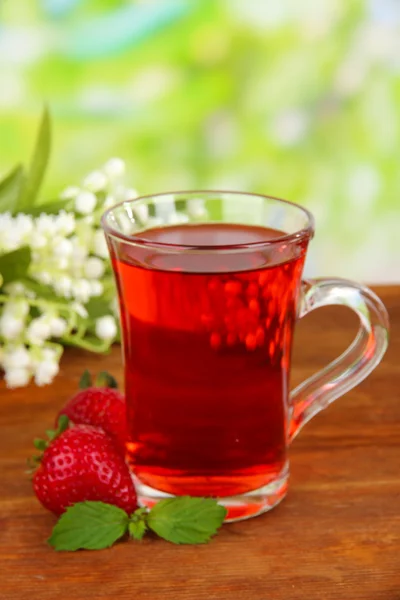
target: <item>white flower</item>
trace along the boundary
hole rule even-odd
[[[77,301],[85,303],[90,299],[90,286],[89,282],[85,279],[78,279],[72,282],[72,294]]]
[[[12,301],[11,298],[23,296],[26,298],[35,298],[36,294],[33,290],[26,288],[25,285],[17,281],[13,281],[5,286],[5,290],[10,297],[10,301],[7,304],[11,304]],[[26,306],[26,315],[29,310],[29,305],[24,299],[23,301]]]
[[[87,191],[82,191],[75,197],[75,205],[76,211],[84,215],[89,214],[95,209],[97,203],[97,199],[94,193]]]
[[[17,281],[13,281],[5,286],[6,291],[9,296],[19,296],[26,293],[26,290],[25,285]]]
[[[117,333],[117,326],[114,317],[110,316],[104,316],[96,320],[95,329],[96,335],[101,339],[105,340],[109,340],[115,337]]]
[[[85,275],[90,279],[97,279],[101,278],[104,273],[105,267],[105,263],[100,258],[96,257],[89,257],[86,261],[84,267]]]
[[[126,187],[124,184],[120,183],[115,183],[112,188],[112,192],[114,199],[114,204],[121,202],[126,200]]]
[[[38,231],[34,231],[31,236],[30,239],[30,246],[34,249],[38,249],[43,248],[46,246],[47,242],[45,235],[44,235]]]
[[[66,270],[68,268],[69,262],[68,258],[64,257],[60,257],[62,258],[55,258],[55,262],[56,268],[62,271]]]
[[[108,194],[105,199],[103,205],[104,208],[107,209],[111,207],[117,203],[117,202],[113,195],[109,194]]]
[[[108,258],[109,256],[108,249],[104,233],[102,230],[98,229],[94,234],[93,241],[93,250],[96,255],[102,258]]]
[[[52,237],[55,231],[54,220],[54,216],[43,213],[35,220],[36,228],[37,232],[47,237]]]
[[[40,386],[46,385],[52,382],[52,381],[59,371],[59,367],[58,363],[54,360],[43,360],[36,365],[34,378],[37,385]]]
[[[43,271],[39,271],[34,274],[36,280],[37,280],[45,285],[49,285],[52,281],[52,278],[49,272],[48,272],[44,270]]]
[[[73,213],[68,213],[65,211],[60,211],[56,218],[56,227],[59,234],[63,236],[67,236],[73,233],[75,229],[75,217]]]
[[[96,192],[101,191],[108,185],[108,179],[106,175],[100,171],[93,171],[85,177],[83,182],[83,186],[92,192]]]
[[[55,240],[53,247],[53,252],[56,257],[68,257],[72,254],[74,247],[72,242],[68,239],[63,238],[59,238]]]
[[[3,313],[4,316],[11,316],[24,319],[28,314],[30,309],[29,304],[24,298],[17,298],[8,301],[4,306]]]
[[[31,378],[31,372],[26,368],[19,367],[17,368],[7,369],[5,372],[5,378],[6,384],[8,388],[13,388],[26,386],[29,382]]]
[[[72,279],[66,275],[62,275],[54,280],[53,285],[54,289],[58,295],[62,296],[67,298],[71,296],[72,284]]]
[[[50,319],[50,324],[51,336],[56,337],[61,337],[67,330],[67,324],[66,320],[60,317],[54,317]]]
[[[18,214],[15,218],[14,223],[19,233],[22,238],[27,239],[31,233],[34,227],[34,223],[33,218],[29,215],[22,214]]]
[[[3,366],[7,370],[19,368],[29,368],[31,365],[31,357],[29,352],[24,346],[20,345],[20,346],[5,350],[2,359]]]
[[[71,308],[80,316],[83,318],[87,318],[88,316],[88,312],[85,307],[81,303],[77,302],[75,302],[71,304]]]
[[[39,346],[43,345],[44,341],[51,337],[51,329],[49,321],[46,316],[43,315],[39,317],[32,320],[28,326],[26,333],[26,339],[30,344]]]
[[[78,239],[75,239],[73,243],[73,249],[72,256],[73,262],[75,267],[82,263],[86,258],[88,254],[88,249],[87,245],[84,245],[80,243]]]
[[[105,164],[103,168],[104,173],[111,179],[119,178],[123,176],[125,172],[125,163],[122,159],[118,158],[110,158]]]
[[[94,280],[89,282],[90,286],[90,295],[96,297],[101,296],[104,290],[103,284],[98,281]]]
[[[127,201],[136,199],[139,196],[138,191],[132,188],[126,188],[123,193],[123,200],[125,200]]]
[[[7,340],[14,340],[20,335],[23,330],[24,326],[24,320],[21,318],[17,318],[9,314],[3,314],[0,318],[0,334]]]
[[[80,192],[79,188],[75,186],[69,186],[63,190],[60,196],[62,200],[63,199],[67,200],[75,198]]]
[[[18,248],[22,243],[21,235],[15,227],[13,223],[8,229],[4,229],[1,233],[1,245],[6,251],[10,251]]]

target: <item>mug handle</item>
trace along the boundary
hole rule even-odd
[[[294,438],[303,426],[316,414],[362,381],[380,362],[388,346],[389,321],[387,311],[380,299],[369,289],[356,283],[342,279],[323,278],[303,281],[300,302],[299,318],[322,306],[333,305],[342,305],[350,308],[359,316],[360,324],[357,336],[345,352],[323,369],[299,385],[291,392],[289,404],[289,442]]]

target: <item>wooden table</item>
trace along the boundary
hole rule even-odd
[[[157,539],[148,539],[141,543],[121,543],[108,550],[95,552],[57,553],[45,544],[55,518],[39,506],[31,491],[31,484],[25,472],[25,460],[32,452],[31,439],[53,423],[55,412],[75,390],[82,370],[87,367],[95,371],[106,368],[121,376],[119,349],[115,349],[110,356],[100,357],[71,350],[63,358],[61,373],[52,386],[41,388],[33,387],[8,392],[0,383],[0,474],[0,598],[5,600],[110,599],[123,600],[298,600],[400,600],[400,287],[377,289],[390,311],[392,330],[390,348],[383,362],[368,379],[308,424],[295,441],[291,450],[291,486],[287,499],[273,511],[250,521],[227,525],[209,545],[178,547]],[[303,379],[343,350],[354,334],[357,319],[343,308],[318,310],[299,323],[296,335],[293,374],[294,384]]]

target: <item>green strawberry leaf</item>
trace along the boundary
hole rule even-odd
[[[31,162],[27,176],[18,199],[18,203],[16,208],[18,212],[30,212],[34,204],[43,181],[50,154],[51,140],[51,129],[49,112],[45,106],[42,117]]]
[[[79,387],[80,389],[84,389],[88,388],[92,386],[92,378],[90,372],[86,369],[83,373],[80,379],[79,383]]]
[[[0,213],[8,212],[14,213],[23,182],[24,174],[22,165],[18,165],[10,171],[0,183]]]
[[[44,447],[48,447],[49,443],[59,436],[68,429],[70,421],[69,417],[65,414],[61,414],[58,419],[57,426],[56,430],[50,429],[46,430],[46,434],[48,438],[49,442],[45,442],[46,446]],[[34,440],[34,445],[39,449],[43,449],[38,447]],[[43,440],[39,440],[40,442]]]
[[[48,444],[47,443],[44,439],[36,438],[35,438],[33,442],[35,448],[39,450],[43,451],[47,448]]]
[[[207,542],[216,532],[223,522],[227,511],[212,498],[199,498],[185,496],[181,497],[171,498],[159,502],[152,508],[147,517],[147,526],[159,536],[171,542],[178,544],[198,544]]]
[[[96,387],[105,387],[117,389],[118,388],[118,384],[116,380],[111,374],[106,371],[101,371],[97,376],[95,382]]]
[[[29,268],[31,261],[31,249],[27,246],[23,246],[15,250],[7,253],[0,256],[0,272],[2,276],[2,285],[5,285],[13,281],[19,280],[25,276]]]
[[[46,430],[47,440],[40,438],[34,438],[33,444],[36,449],[41,451],[41,454],[28,458],[28,465],[32,470],[39,465],[42,459],[44,453],[54,439],[60,435],[68,428],[70,421],[68,415],[60,415],[58,421],[56,430]]]
[[[58,551],[74,551],[80,549],[98,550],[109,547],[126,533],[128,529],[129,518],[125,511],[118,507],[101,502],[93,501],[87,501],[78,503],[69,508],[61,517],[53,529],[52,534],[47,542]]]

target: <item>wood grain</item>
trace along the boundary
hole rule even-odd
[[[32,439],[52,423],[57,410],[75,390],[82,370],[87,367],[94,371],[107,368],[122,378],[118,347],[106,358],[70,350],[64,356],[60,375],[52,386],[9,391],[0,382],[0,540],[0,598],[6,600],[109,599],[128,600],[301,600],[400,600],[400,287],[377,289],[389,309],[392,327],[390,348],[383,362],[368,379],[309,423],[295,441],[291,450],[291,486],[287,499],[272,512],[252,520],[225,526],[221,532],[209,545],[197,547],[177,547],[160,540],[148,539],[141,543],[120,543],[111,549],[97,552],[57,553],[45,545],[55,519],[42,509],[32,494],[30,481],[25,473],[25,460],[32,452]],[[351,339],[356,328],[356,319],[342,308],[316,311],[297,326],[292,382],[300,381],[338,354]]]

